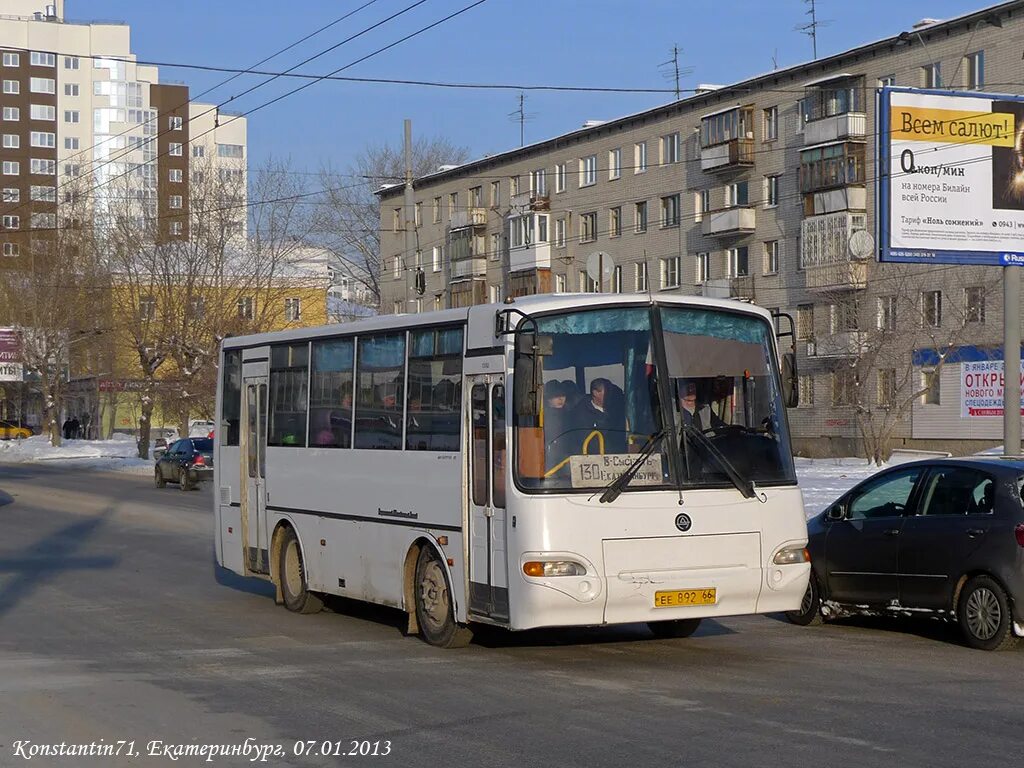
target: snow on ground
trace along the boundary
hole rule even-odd
[[[138,459],[135,439],[128,435],[115,435],[111,440],[64,440],[59,447],[51,447],[48,436],[38,435],[27,439],[0,441],[0,464],[45,462],[79,468],[89,468],[147,474],[153,471],[154,461]]]
[[[822,458],[818,459],[796,458],[795,462],[798,480],[803,496],[806,513],[810,517],[822,511],[832,502],[859,482],[883,468],[869,463],[865,458]]]

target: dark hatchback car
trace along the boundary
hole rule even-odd
[[[1013,646],[1024,632],[1024,459],[997,457],[924,461],[896,466],[864,480],[807,523],[813,575],[800,610],[786,614],[796,624],[806,625],[857,613],[932,614],[957,622],[968,644],[982,650],[1002,650]]]
[[[178,483],[181,490],[188,491],[204,480],[213,478],[213,441],[209,438],[186,438],[174,442],[157,458],[155,466],[155,483],[158,488],[164,488],[167,482]]]

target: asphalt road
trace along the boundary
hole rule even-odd
[[[508,635],[492,632],[467,649],[442,652],[401,633],[399,613],[342,601],[317,616],[296,616],[274,605],[265,584],[217,571],[213,561],[209,487],[185,495],[172,487],[158,491],[146,477],[33,467],[0,467],[0,766],[251,765],[247,758],[152,757],[146,753],[154,740],[166,745],[280,745],[287,756],[266,758],[265,766],[337,766],[356,762],[419,766],[857,766],[965,766],[1019,762],[1024,650],[989,655],[962,647],[954,630],[938,623],[864,620],[802,630],[770,616],[706,622],[693,638],[655,641],[642,626]],[[101,743],[134,742],[135,756],[73,757],[23,759],[35,745]],[[361,741],[390,746],[388,756],[294,757],[296,741],[335,742],[345,752]]]

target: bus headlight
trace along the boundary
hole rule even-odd
[[[577,562],[576,561],[528,561],[523,564],[523,571],[525,575],[533,577],[578,576],[584,576],[587,571],[585,566]]]
[[[803,547],[792,547],[782,549],[776,553],[773,559],[773,563],[778,565],[803,563],[810,562],[810,555],[808,550]]]

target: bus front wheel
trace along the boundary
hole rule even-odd
[[[456,623],[448,580],[441,561],[433,548],[429,546],[423,546],[418,556],[415,574],[415,604],[416,616],[422,637],[429,644],[444,648],[455,648],[467,646],[472,638],[472,630]]]
[[[284,605],[288,610],[303,614],[317,613],[322,609],[323,603],[319,596],[309,591],[301,548],[294,529],[287,527],[283,530],[280,550],[278,575]]]
[[[701,618],[694,618],[692,619],[686,619],[652,622],[648,622],[648,627],[652,633],[659,639],[677,638],[685,638],[691,636],[697,629],[701,622]]]

